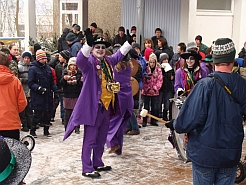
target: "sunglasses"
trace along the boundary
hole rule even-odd
[[[106,49],[106,47],[104,46],[96,46],[93,48],[98,49]]]

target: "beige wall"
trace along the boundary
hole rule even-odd
[[[121,26],[121,7],[122,3],[121,0],[105,0],[101,1],[97,0],[88,0],[88,27],[92,22],[96,22],[98,27],[102,28],[104,32],[107,30],[108,30],[111,36],[112,36],[114,29],[117,31],[119,26]]]

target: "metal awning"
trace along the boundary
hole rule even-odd
[[[25,39],[25,37],[0,37],[0,42],[4,42],[5,45],[7,45],[15,43]]]

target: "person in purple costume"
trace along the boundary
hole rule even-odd
[[[122,47],[114,54],[110,56],[105,56],[106,48],[110,46],[110,43],[106,42],[102,37],[93,36],[91,31],[88,27],[85,31],[87,41],[78,53],[76,62],[83,75],[83,89],[82,89],[79,97],[69,121],[67,127],[63,140],[67,139],[73,131],[77,125],[84,125],[84,134],[82,150],[82,175],[86,177],[96,178],[100,177],[100,173],[97,171],[106,171],[111,170],[111,166],[105,166],[102,161],[102,157],[107,136],[110,119],[110,114],[120,111],[116,101],[117,101],[117,97],[114,92],[110,91],[110,84],[116,84],[113,78],[113,68],[117,63],[121,61],[131,48],[131,45],[126,41]]]
[[[202,68],[201,69],[199,60],[201,60],[201,55],[197,53],[197,52],[193,50],[190,50],[180,55],[181,58],[185,59],[185,62],[183,66],[176,71],[175,75],[175,79],[174,90],[177,95],[178,96],[182,95],[183,96],[188,96],[189,93],[196,83],[198,81],[201,79],[206,77],[207,76],[207,72]]]
[[[118,94],[117,94],[119,101],[120,105],[121,113],[114,116],[110,121],[110,123],[107,138],[107,144],[108,148],[111,148],[108,153],[116,153],[117,155],[121,155],[122,151],[123,143],[123,136],[126,129],[126,126],[130,118],[133,111],[133,104],[134,104],[133,100],[131,82],[130,84],[132,68],[132,63],[130,59],[130,56],[128,54],[123,58],[122,62],[120,62],[115,66],[114,70],[115,80],[120,83],[120,90]]]

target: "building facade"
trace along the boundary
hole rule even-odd
[[[176,49],[178,42],[189,42],[194,41],[196,35],[202,35],[204,44],[210,46],[214,40],[220,37],[227,37],[232,38],[236,45],[237,53],[242,48],[244,43],[246,40],[246,26],[244,22],[246,19],[246,13],[243,8],[246,7],[246,0],[158,0],[106,0],[102,1],[98,0],[57,0],[53,2],[53,32],[62,33],[62,29],[76,23],[80,25],[82,30],[88,27],[92,22],[96,22],[98,26],[105,31],[108,30],[111,35],[117,33],[118,27],[123,25],[126,29],[130,29],[132,25],[137,26],[137,34],[142,36],[142,39],[149,38],[155,34],[154,32],[155,28],[160,27],[163,31],[163,35],[167,38],[169,45],[174,47]],[[33,0],[27,0],[31,2]]]

